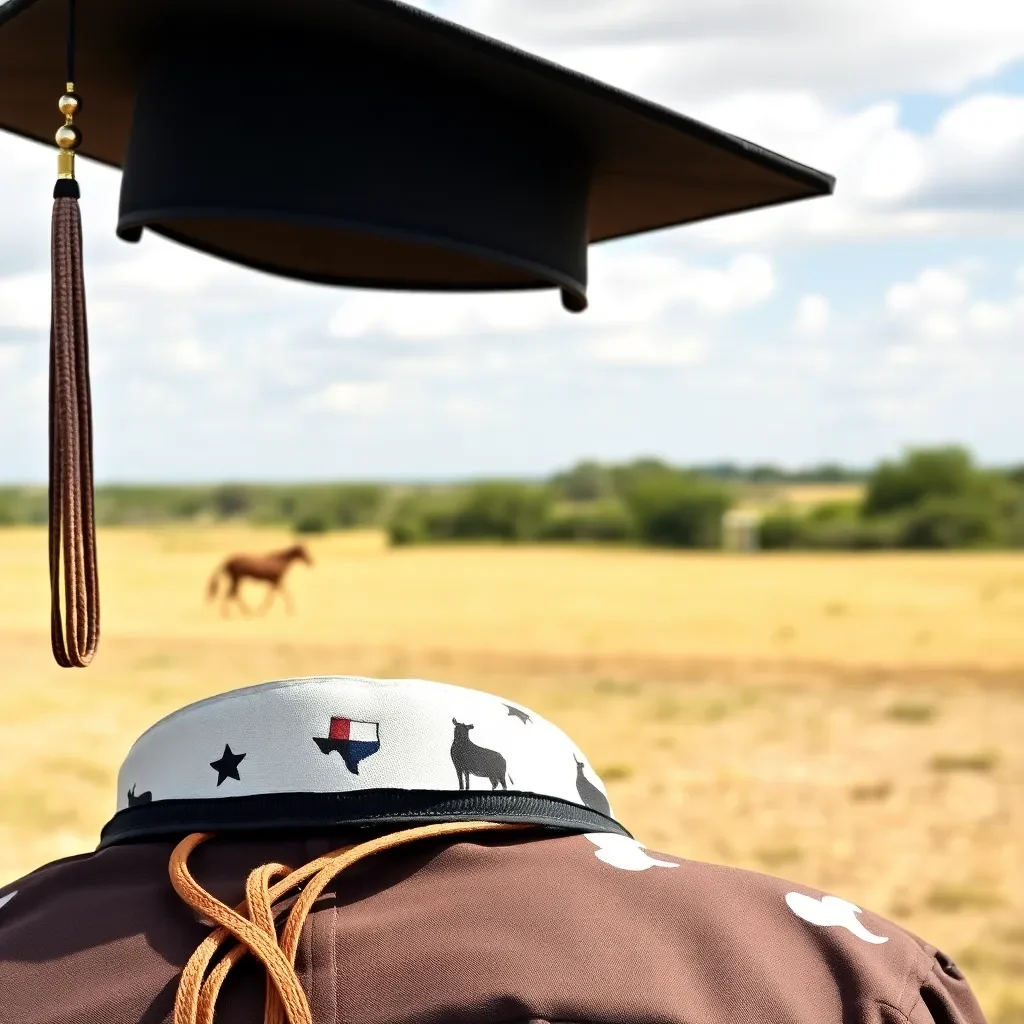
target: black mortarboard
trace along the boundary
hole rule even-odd
[[[280,275],[322,283],[408,290],[463,291],[557,288],[570,311],[586,309],[587,244],[830,193],[834,179],[734,137],[393,0],[12,0],[0,8],[0,128],[43,142],[53,138],[59,82],[78,83],[83,97],[62,98],[65,125],[54,221],[54,403],[51,474],[74,464],[71,485],[51,488],[51,515],[60,514],[59,489],[65,494],[64,515],[89,536],[64,546],[85,574],[92,572],[90,423],[77,211],[70,151],[123,169],[118,235],[137,242],[145,228],[210,254]],[[90,618],[91,600],[73,599],[68,590],[68,615]]]

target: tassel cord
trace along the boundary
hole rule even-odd
[[[51,643],[55,660],[63,667],[85,667],[92,661],[99,639],[99,602],[95,531],[91,407],[80,213],[76,196],[77,184],[64,180],[55,191],[52,244],[53,298],[50,357],[50,521]],[[63,582],[65,614],[62,624],[60,594]]]
[[[49,405],[49,566],[51,597],[51,646],[55,660],[63,667],[86,667],[93,659],[99,639],[99,596],[95,529],[92,419],[79,188],[74,176],[75,152],[81,144],[81,133],[73,123],[81,102],[74,90],[76,43],[76,0],[68,0],[66,91],[57,104],[66,121],[54,136],[60,151],[51,227],[52,272]],[[65,611],[62,622],[61,605],[62,583]]]

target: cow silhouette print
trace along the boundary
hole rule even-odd
[[[507,768],[506,759],[498,752],[475,744],[469,737],[469,731],[474,728],[474,724],[463,724],[452,718],[455,728],[451,754],[452,760],[458,776],[460,790],[469,790],[471,775],[490,780],[492,791],[500,786],[505,791],[508,787],[506,783]],[[512,777],[508,776],[507,782],[514,784]]]
[[[150,790],[139,794],[135,793],[135,785],[126,793],[128,807],[132,807],[151,803],[152,799],[152,794]]]
[[[610,804],[603,792],[586,778],[584,771],[584,763],[574,756],[577,769],[576,787],[581,799],[586,806],[606,816],[611,816]]]

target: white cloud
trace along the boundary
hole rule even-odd
[[[580,317],[565,313],[555,291],[490,295],[410,295],[385,297],[365,291],[346,294],[328,323],[328,333],[335,337],[358,340],[377,333],[408,341],[430,341],[529,334],[545,331],[585,334],[616,327],[650,324],[677,308],[719,318],[764,303],[776,293],[778,285],[771,260],[760,254],[740,254],[724,266],[700,266],[674,255],[637,252],[629,248],[596,247],[591,254],[590,309]]]
[[[611,334],[594,342],[589,350],[596,362],[622,366],[661,368],[676,368],[696,365],[704,360],[708,347],[703,340],[695,337],[663,337],[654,332],[638,330],[632,332]]]
[[[433,378],[467,376],[476,368],[468,357],[442,353],[418,353],[386,360],[384,367],[388,373],[419,378]],[[503,357],[504,361],[508,363],[508,357]]]
[[[391,405],[393,397],[391,386],[386,382],[370,382],[338,381],[329,385],[314,397],[311,403],[314,407],[340,413],[374,416],[387,412]]]
[[[967,313],[967,325],[971,330],[980,334],[997,334],[1006,332],[1012,325],[1014,319],[1013,310],[1006,305],[984,300],[980,300],[971,305]]]
[[[207,258],[196,259],[197,254],[191,250],[148,235],[135,252],[122,252],[119,261],[101,264],[88,280],[91,286],[125,296],[130,288],[137,294],[165,294],[171,296],[185,295],[191,297],[222,284],[225,278],[232,276],[232,268],[223,261]]]
[[[950,148],[951,155],[958,150],[962,158],[969,155],[983,157],[998,156],[1024,141],[1024,96],[983,94],[971,97],[942,115],[937,124],[937,139]]]
[[[1024,162],[1024,96],[991,94],[974,95],[947,110],[937,122],[933,135],[923,143],[928,170],[917,192],[909,196],[916,205],[984,211],[1024,208],[1024,199],[1020,185],[1021,167]]]
[[[990,360],[994,354],[982,348],[985,342],[1011,338],[1024,329],[1024,282],[1018,282],[1018,290],[1001,301],[974,296],[975,287],[970,269],[955,266],[925,268],[912,280],[898,283],[889,288],[885,296],[886,311],[901,339],[890,348],[889,361],[905,363],[933,360],[958,362]]]
[[[1024,163],[1024,96],[989,95],[970,97],[951,106],[929,132],[912,131],[904,125],[899,103],[887,99],[844,112],[809,94],[760,91],[730,96],[706,106],[702,112],[708,122],[836,175],[835,195],[708,222],[685,229],[689,238],[720,244],[750,246],[940,235],[963,237],[968,233],[1016,237],[1024,227],[1024,191],[1019,186],[1019,169]],[[988,131],[988,126],[998,120],[1000,130]]]
[[[487,418],[489,408],[487,403],[472,397],[453,398],[444,404],[443,411],[453,419],[470,423],[478,423]]]
[[[0,279],[0,328],[35,330],[49,330],[51,300],[49,275],[31,272]]]
[[[828,327],[831,317],[831,308],[827,298],[817,294],[809,294],[802,297],[798,303],[796,321],[796,329],[799,334],[809,337],[816,337],[821,335]]]
[[[841,99],[890,91],[953,92],[994,73],[1024,55],[1024,7],[1001,0],[977,0],[968,4],[929,0],[773,0],[696,0],[683,4],[675,0],[558,0],[455,0],[442,5],[421,0],[419,6],[433,7],[442,15],[589,74],[675,106],[699,98],[745,88],[803,89],[812,81],[819,94]]]
[[[915,314],[923,310],[929,314],[938,309],[962,305],[968,297],[969,285],[962,272],[941,268],[926,268],[913,281],[898,283],[889,289],[886,296],[886,305],[890,312],[898,314]]]
[[[460,336],[537,330],[550,324],[561,310],[557,293],[518,293],[489,295],[413,294],[383,298],[379,292],[353,292],[345,295],[328,324],[328,333],[334,337],[358,339],[377,332],[408,340],[422,340]]]
[[[886,355],[887,360],[896,365],[912,365],[921,361],[921,352],[919,348],[910,344],[897,344],[890,347]]]
[[[1024,230],[1024,96],[948,94],[1024,56],[1024,5],[994,0],[966,4],[879,0],[633,0],[450,0],[441,10],[838,176],[836,196],[592,248],[588,313],[575,317],[563,312],[556,293],[424,296],[314,288],[233,267],[148,235],[135,247],[115,239],[119,176],[82,161],[81,178],[100,475],[108,478],[150,471],[155,438],[174,474],[294,471],[306,452],[315,472],[354,472],[318,427],[331,414],[346,414],[365,442],[343,450],[367,461],[361,472],[447,472],[472,450],[484,471],[505,453],[526,465],[592,448],[622,453],[691,444],[742,457],[757,445],[766,459],[819,449],[823,458],[900,444],[899,431],[947,430],[1017,448],[1024,430],[1013,380],[1024,379],[1024,266],[1015,294],[1002,294],[959,258],[993,238],[1019,239]],[[53,151],[0,135],[0,195],[10,197],[0,216],[0,409],[0,476],[15,480],[45,469],[46,332],[49,320],[49,228]],[[909,245],[882,253],[896,283],[864,299],[857,261],[881,250],[844,248],[845,243],[934,239],[936,265],[920,271]],[[909,89],[948,109],[926,130],[909,123],[894,89]],[[823,255],[811,285],[784,269],[811,263]],[[455,430],[487,414],[488,431]],[[969,389],[987,373],[986,394]]]
[[[205,373],[220,367],[223,361],[221,356],[203,344],[193,337],[186,337],[170,345],[167,350],[166,357],[169,363],[176,369],[186,373]]]

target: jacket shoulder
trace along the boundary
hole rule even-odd
[[[839,1019],[892,1020],[893,1024],[984,1024],[985,1018],[962,972],[944,952],[888,919],[840,895],[763,873],[683,859],[651,850],[623,837],[594,835],[574,838],[574,854],[589,860],[588,883],[602,890],[627,890],[638,915],[656,918],[660,927],[670,931],[687,962],[698,961],[697,976],[704,979],[726,970],[731,972],[734,986],[742,973],[750,985],[761,987],[793,1021]],[[847,1017],[854,1006],[860,1006],[864,1016]]]

